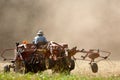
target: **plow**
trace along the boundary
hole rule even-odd
[[[94,73],[98,72],[98,67],[97,62],[108,59],[111,53],[109,52],[97,49],[92,49],[88,50],[82,49],[80,50],[76,48],[78,47],[74,47],[71,49],[68,48],[68,44],[64,43],[63,44],[59,44],[55,42],[51,41],[48,42],[48,43],[39,47],[32,43],[20,43],[22,44],[16,43],[16,47],[12,49],[6,49],[1,52],[1,57],[2,57],[4,61],[9,60],[11,63],[9,65],[5,65],[4,68],[4,72],[10,72],[12,67],[14,72],[26,73],[31,72],[35,73],[47,70],[49,69],[52,70],[52,73],[66,73],[70,74],[71,71],[75,69],[75,61],[77,60],[81,60],[90,61],[90,63],[89,63],[91,67],[92,72]],[[5,57],[5,53],[10,51],[14,51],[13,56],[14,54],[14,58],[13,59],[9,59]],[[74,55],[77,54],[85,54],[80,57],[75,57]],[[103,53],[107,55],[103,56],[100,54]],[[100,59],[96,61],[97,58],[102,58]],[[89,60],[85,59],[88,58],[89,58]]]

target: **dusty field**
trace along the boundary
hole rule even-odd
[[[76,66],[74,70],[71,72],[74,74],[83,74],[87,75],[100,76],[105,76],[105,77],[114,75],[115,76],[120,76],[120,61],[102,61],[98,63],[98,70],[99,68],[98,73],[92,73],[89,63],[88,65],[89,62],[83,61],[76,61]]]
[[[99,67],[98,73],[92,73],[89,63],[88,65],[89,62],[83,61],[78,61],[77,59],[76,64],[76,66],[74,70],[71,72],[72,74],[81,75],[85,75],[100,76],[105,76],[105,77],[114,75],[115,76],[120,76],[120,61],[102,61],[98,63],[98,67]],[[0,67],[0,71],[3,71],[4,64],[5,65],[10,63],[6,62],[1,62],[0,65],[1,69]],[[51,73],[49,69],[48,72],[49,73]]]

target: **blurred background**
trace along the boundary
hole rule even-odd
[[[31,43],[39,30],[43,30],[46,37],[48,41],[54,41],[60,43],[68,43],[70,48],[77,46],[79,50],[80,49],[84,48],[85,49],[99,49],[108,51],[112,52],[111,59],[115,60],[119,60],[120,52],[120,35],[119,37],[120,29],[120,0],[0,0],[0,42],[1,46],[0,47],[0,51],[7,48],[14,48],[16,42],[20,42],[24,40],[26,40]]]

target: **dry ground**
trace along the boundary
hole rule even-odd
[[[113,76],[112,75],[116,76],[120,76],[120,61],[102,61],[98,63],[99,70],[98,73],[92,73],[91,69],[89,64],[88,63],[90,62],[78,60],[74,62],[76,63],[76,65],[75,69],[71,72],[72,74],[81,75],[85,75],[100,76],[107,76],[105,77],[109,76]],[[1,68],[0,69],[1,73],[3,70],[4,65],[9,64],[8,62],[1,62],[0,65]],[[50,70],[47,71],[50,73]]]
[[[109,76],[113,76],[112,75],[116,76],[120,76],[120,61],[112,61],[108,60],[110,61],[104,61],[98,62],[98,70],[99,68],[98,73],[92,73],[91,68],[89,64],[89,62],[83,61],[76,61],[76,66],[74,70],[71,72],[74,74],[83,74],[87,75],[100,76],[107,76],[105,77]]]

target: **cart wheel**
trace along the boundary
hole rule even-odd
[[[10,68],[9,65],[5,65],[7,66],[4,66],[4,72],[10,72]]]
[[[94,62],[90,64],[93,74],[94,73],[98,72],[98,67],[97,63],[94,63]]]
[[[74,60],[71,59],[70,62],[70,66],[69,64],[70,71],[74,69],[75,68],[75,64]]]

